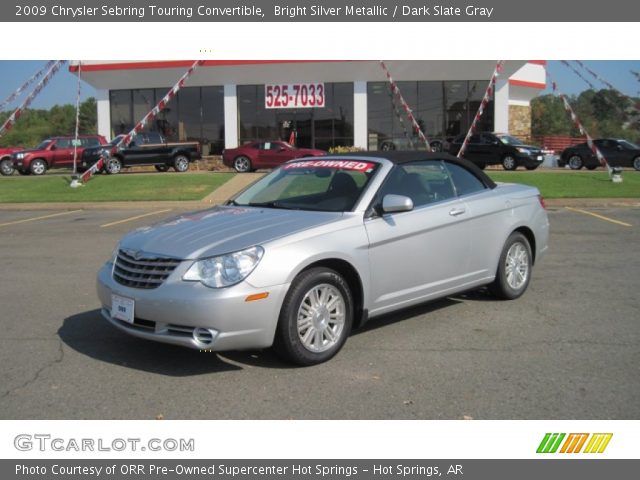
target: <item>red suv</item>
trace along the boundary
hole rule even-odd
[[[12,155],[13,165],[21,174],[43,175],[49,168],[73,168],[75,136],[59,136],[49,138],[33,149],[27,149]],[[79,165],[82,155],[83,149],[87,147],[103,145],[107,143],[105,137],[98,135],[83,135],[78,137],[76,158]]]

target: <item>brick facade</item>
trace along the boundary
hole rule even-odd
[[[509,108],[509,133],[520,138],[531,138],[531,110],[530,106],[510,105]]]

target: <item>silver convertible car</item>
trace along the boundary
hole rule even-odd
[[[534,265],[547,249],[549,228],[543,200],[536,188],[513,184],[496,184],[473,164],[442,153],[410,152],[379,152],[292,160],[262,178],[224,205],[196,213],[187,214],[127,233],[97,276],[97,288],[103,316],[117,328],[137,337],[204,350],[216,351],[273,347],[283,358],[305,366],[327,361],[341,349],[352,330],[375,316],[485,285],[499,298],[514,299],[526,292]]]

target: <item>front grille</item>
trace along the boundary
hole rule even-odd
[[[180,262],[180,260],[170,258],[154,257],[153,256],[136,258],[131,254],[123,250],[119,250],[116,260],[113,272],[113,278],[119,283],[128,287],[144,289],[153,289],[159,287],[173,271]]]

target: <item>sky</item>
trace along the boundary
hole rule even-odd
[[[585,61],[584,64],[627,96],[640,96],[640,82],[630,73],[631,69],[640,73],[640,60],[635,61]],[[32,108],[49,108],[56,104],[75,103],[77,87],[77,76],[69,71],[66,65],[55,75],[50,83],[32,103]],[[19,88],[22,83],[44,66],[45,61],[30,61],[0,61],[0,103],[12,93]],[[588,84],[568,68],[558,61],[550,61],[547,66],[551,75],[555,80],[561,92],[568,95],[577,94],[589,88]],[[82,82],[81,93],[82,100],[95,95],[95,91],[88,83]],[[588,73],[572,62],[572,64],[598,89],[605,87]],[[34,83],[21,97],[6,108],[15,108],[24,100],[35,84]],[[542,93],[551,93],[550,86]]]

